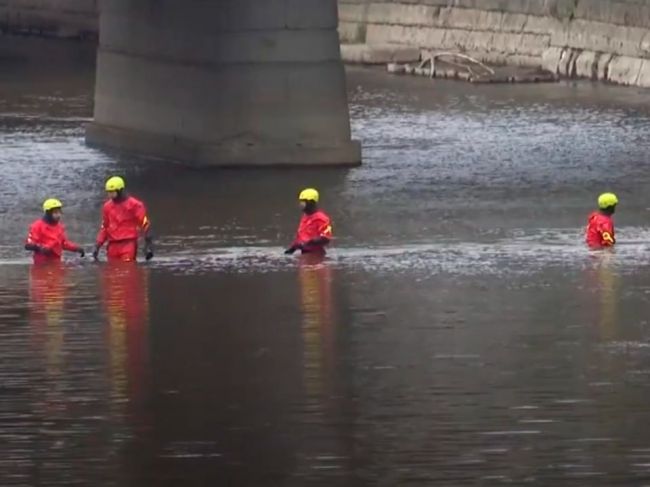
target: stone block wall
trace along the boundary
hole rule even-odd
[[[527,66],[542,66],[563,76],[591,78],[625,84],[650,87],[650,0],[339,0],[339,34],[344,43],[398,44],[436,51],[461,51],[487,62]],[[0,0],[0,31],[19,32],[59,37],[97,37],[99,0]]]
[[[340,35],[343,42],[363,42],[371,44],[401,44],[434,51],[460,51],[491,63],[542,67],[567,77],[583,77],[639,86],[650,87],[650,1],[642,0],[339,0]]]
[[[24,33],[55,37],[72,38],[96,38],[98,29],[98,0],[0,0],[0,31],[8,33]]]

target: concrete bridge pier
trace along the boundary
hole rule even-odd
[[[104,0],[100,5],[100,44],[98,58],[94,120],[87,128],[86,137],[89,144],[111,147],[200,166],[329,165],[355,165],[361,162],[360,143],[351,140],[344,70],[340,56],[336,0]]]

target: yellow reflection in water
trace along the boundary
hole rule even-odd
[[[598,322],[601,338],[605,341],[610,341],[616,338],[618,329],[619,311],[618,300],[619,302],[619,278],[615,269],[615,254],[608,252],[599,252],[594,255],[594,265],[592,269],[592,274],[595,279],[598,291],[598,299],[599,307]]]
[[[323,261],[323,256],[307,254],[302,256],[299,265],[299,280],[301,295],[304,373],[304,381],[307,397],[313,400],[320,401],[323,397],[325,392],[327,377],[329,373],[328,367],[332,365],[335,333],[332,317],[332,305],[331,286],[332,280],[331,269],[327,263]]]

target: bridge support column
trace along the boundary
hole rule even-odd
[[[360,144],[351,140],[345,80],[337,32],[337,0],[104,0],[100,5],[100,44],[98,58],[94,120],[87,128],[86,137],[89,144],[106,146],[196,165],[215,166],[282,165],[357,165],[361,159]]]

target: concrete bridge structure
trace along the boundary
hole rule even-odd
[[[88,143],[201,166],[330,165],[355,165],[361,162],[361,144],[351,140],[345,74],[340,53],[337,0],[99,0],[0,0],[0,29],[4,10],[6,26],[41,26],[36,33],[59,36],[92,35],[94,18],[99,10],[99,39],[95,96],[94,121],[87,127],[86,138]]]
[[[99,44],[94,119],[87,129],[87,142],[203,166],[290,165],[355,165],[361,162],[360,143],[351,140],[344,67],[341,61],[336,0],[105,0],[100,5]]]
[[[488,63],[543,68],[567,78],[583,78],[650,88],[650,1],[639,0],[0,0],[0,30],[63,37],[96,37],[100,11],[100,41],[98,61],[95,121],[88,129],[88,142],[204,165],[285,164],[357,164],[360,160],[360,145],[350,140],[344,71],[341,63],[337,24],[342,42],[368,44],[360,47],[402,46],[417,51],[461,51]]]

